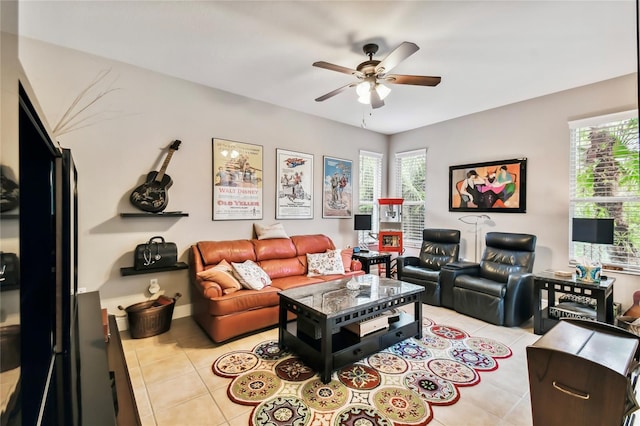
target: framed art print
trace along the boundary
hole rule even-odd
[[[263,218],[263,146],[214,138],[212,141],[213,151],[213,220],[240,220],[247,219],[254,220]]]
[[[313,157],[314,155],[281,149],[276,149],[277,168],[276,183],[277,181],[276,219],[313,219]]]
[[[523,158],[453,166],[449,167],[449,211],[472,212],[501,212],[522,213],[526,212],[526,169],[527,159]]]
[[[328,156],[324,156],[323,179],[323,199],[322,203],[323,213],[323,218],[348,218],[352,217],[352,161]]]

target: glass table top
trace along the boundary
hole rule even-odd
[[[283,297],[312,309],[329,317],[347,311],[370,304],[375,304],[390,300],[402,295],[407,295],[423,291],[425,287],[392,279],[380,277],[376,275],[368,274],[299,287],[282,291],[278,293]]]
[[[614,283],[615,279],[611,278],[603,279],[597,282],[584,281],[577,279],[575,273],[573,273],[569,276],[558,275],[557,272],[550,270],[545,270],[540,272],[534,273],[535,277],[544,279],[554,283],[563,284],[569,284],[574,285],[578,287],[591,288],[597,287],[602,288],[607,288]]]

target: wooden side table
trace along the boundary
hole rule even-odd
[[[598,283],[593,283],[583,282],[575,279],[575,274],[570,277],[564,277],[558,276],[549,270],[534,274],[534,334],[544,334],[558,323],[558,320],[549,316],[549,307],[555,306],[556,302],[556,292],[564,294],[572,294],[578,296],[588,297],[596,300],[596,317],[597,321],[610,324],[614,324],[613,303],[613,288],[614,278],[609,278]],[[547,291],[547,307],[542,307],[542,291]]]
[[[377,264],[385,264],[385,270],[386,278],[391,278],[391,254],[385,253],[375,252],[360,252],[352,254],[352,259],[356,259],[360,261],[363,266],[363,270],[366,274],[370,274],[370,266]]]

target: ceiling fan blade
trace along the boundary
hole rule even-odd
[[[339,72],[351,75],[361,76],[363,74],[358,71],[354,69],[349,68],[333,64],[323,61],[313,62],[313,66],[325,69]]]
[[[393,51],[384,59],[378,64],[375,70],[376,74],[381,73],[386,73],[396,66],[401,62],[416,52],[419,48],[416,44],[409,42],[404,42]]]
[[[382,80],[388,83],[395,84],[406,84],[411,85],[430,86],[434,86],[438,85],[441,81],[441,77],[427,76],[403,75],[386,75]]]
[[[375,89],[370,90],[371,101],[371,105],[373,109],[379,108],[385,105],[383,100],[380,97],[378,93]]]
[[[355,82],[354,82],[341,87],[315,99],[316,102],[321,102],[330,98],[340,93],[348,88],[356,86],[359,83]]]

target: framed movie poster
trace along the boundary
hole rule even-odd
[[[526,158],[450,166],[449,171],[449,211],[472,212],[501,212],[522,213],[526,212]]]
[[[212,142],[213,148],[213,220],[239,220],[248,219],[253,220],[262,219],[263,215],[263,146],[214,138]]]
[[[281,149],[276,149],[277,167],[276,183],[277,181],[276,219],[313,219],[313,157],[314,155]]]
[[[352,217],[352,161],[326,156],[324,156],[323,181],[323,218],[348,218]]]

